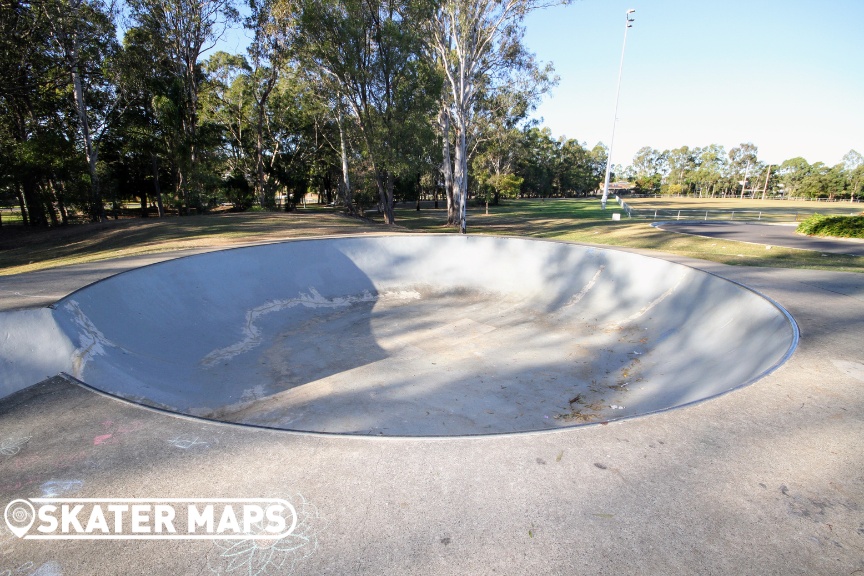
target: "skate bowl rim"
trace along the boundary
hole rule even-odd
[[[756,289],[718,274],[659,256],[610,247],[556,239],[536,238],[508,235],[472,235],[465,238],[481,238],[489,240],[510,240],[529,243],[557,244],[584,250],[591,250],[611,254],[625,254],[640,259],[653,260],[689,270],[729,284],[750,293],[766,302],[782,315],[787,323],[791,333],[785,353],[765,369],[748,379],[722,391],[679,404],[608,419],[564,425],[556,428],[485,432],[458,434],[390,434],[378,435],[359,433],[296,429],[252,423],[238,422],[194,414],[153,405],[103,389],[78,378],[65,370],[60,372],[60,376],[69,382],[102,396],[126,403],[157,413],[209,423],[241,428],[265,430],[297,435],[362,439],[415,440],[479,439],[515,435],[552,434],[628,421],[693,406],[716,399],[749,386],[771,374],[785,364],[796,351],[800,340],[800,330],[794,317],[778,302]],[[125,270],[98,280],[71,292],[47,308],[54,310],[77,295],[93,287],[125,275],[142,272],[155,267],[175,265],[188,259],[277,245],[345,239],[371,239],[428,238],[432,237],[453,238],[455,234],[441,233],[389,233],[388,232],[313,236],[265,242],[256,242],[185,255]]]

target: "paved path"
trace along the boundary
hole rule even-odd
[[[635,419],[556,432],[473,438],[415,439],[329,437],[246,428],[172,416],[107,397],[57,378],[0,400],[0,506],[13,499],[48,495],[72,497],[290,497],[301,518],[295,537],[271,547],[267,541],[248,541],[234,547],[210,541],[22,541],[0,528],[0,573],[53,575],[102,574],[394,574],[771,574],[844,575],[864,572],[864,356],[864,275],[740,267],[669,257],[753,287],[783,304],[799,322],[802,336],[798,350],[784,367],[749,387],[691,407]]]
[[[667,222],[659,223],[656,227],[666,231],[729,240],[809,250],[826,253],[864,256],[864,242],[853,240],[817,238],[796,233],[793,226],[730,222]]]

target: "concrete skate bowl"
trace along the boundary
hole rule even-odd
[[[304,240],[229,250],[173,260],[120,274],[77,291],[53,306],[53,319],[72,350],[68,374],[101,391],[153,407],[222,421],[307,432],[384,436],[451,436],[537,431],[609,421],[685,406],[753,382],[785,362],[797,343],[797,328],[785,310],[751,290],[709,274],[659,259],[565,243],[475,236],[397,235]]]

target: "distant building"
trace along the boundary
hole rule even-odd
[[[609,194],[623,194],[632,192],[636,188],[636,184],[632,182],[626,181],[617,181],[609,184]],[[602,195],[604,188],[604,183],[601,182],[599,186],[598,193]]]

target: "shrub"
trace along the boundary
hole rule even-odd
[[[797,231],[804,234],[814,236],[826,236],[856,238],[864,238],[864,215],[854,216],[828,216],[819,214],[815,214],[799,224]]]

